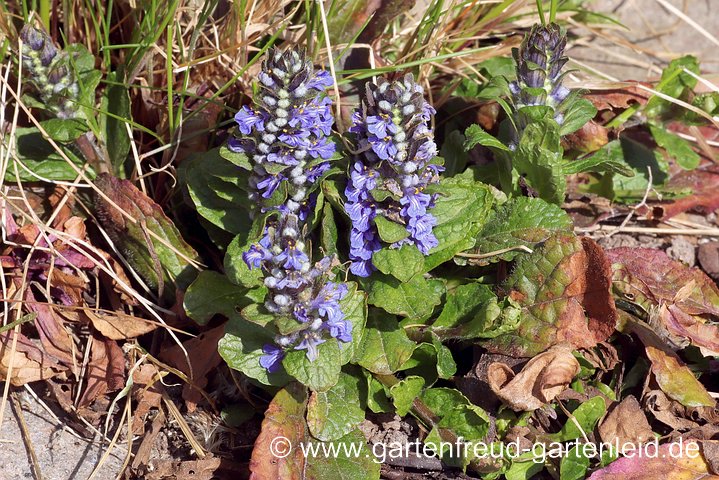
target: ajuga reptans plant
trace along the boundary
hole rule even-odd
[[[313,206],[312,191],[320,178],[329,168],[329,160],[335,152],[335,146],[329,137],[332,126],[331,101],[324,92],[333,85],[332,77],[324,70],[316,71],[303,51],[271,49],[263,63],[253,107],[243,107],[235,117],[240,134],[227,145],[232,151],[245,153],[252,161],[253,171],[250,180],[250,198],[257,203],[257,212],[269,215],[263,237],[242,255],[249,268],[261,268],[264,274],[264,283],[269,291],[265,304],[267,310],[278,317],[293,319],[297,324],[290,334],[275,336],[275,343],[264,345],[260,364],[270,372],[278,371],[287,348],[304,349],[308,358],[313,361],[318,355],[317,347],[331,337],[341,342],[351,342],[351,327],[338,303],[347,293],[347,285],[330,281],[333,258],[327,257],[312,265],[306,236],[308,215]]]
[[[406,244],[415,245],[425,255],[439,243],[432,231],[437,219],[430,213],[436,197],[424,191],[427,186],[438,181],[438,175],[444,168],[432,162],[438,152],[428,123],[435,111],[424,99],[422,87],[408,74],[403,79],[391,82],[382,78],[376,85],[369,82],[360,107],[354,112],[350,131],[356,135],[357,154],[350,168],[349,180],[345,192],[347,199],[345,207],[352,222],[350,245],[351,272],[362,277],[369,276],[373,270],[372,255],[382,247],[375,220],[378,215],[404,226],[407,233],[405,237],[391,244],[395,248]]]
[[[19,33],[23,43],[22,48],[22,61],[26,76],[36,88],[45,106],[59,118],[66,119],[79,117],[81,111],[77,102],[79,94],[79,88],[77,82],[68,65],[68,53],[60,51],[56,48],[51,38],[43,31],[27,23]]]

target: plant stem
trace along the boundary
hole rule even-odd
[[[546,23],[543,6],[542,5],[542,0],[536,0],[536,1],[538,12],[542,25],[546,25]]]
[[[550,11],[550,17],[549,19],[550,23],[554,23],[556,19],[556,15],[558,7],[558,0],[551,0]]]

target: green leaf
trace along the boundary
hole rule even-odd
[[[432,229],[439,243],[425,259],[424,272],[429,271],[441,264],[451,259],[458,253],[473,247],[475,243],[477,234],[485,223],[494,202],[494,197],[489,187],[481,182],[477,182],[463,175],[442,179],[439,185],[432,190],[439,194],[434,207],[430,212],[435,218],[438,224]]]
[[[464,442],[485,442],[489,433],[490,419],[484,410],[474,405],[462,394],[457,390],[446,388],[432,388],[424,391],[420,397],[425,404],[439,419],[425,440],[425,444],[433,444],[439,446],[442,441],[440,430],[449,429]],[[460,457],[455,454],[459,453],[455,449],[454,456],[450,456],[448,451],[444,452],[443,461],[451,465],[464,468],[471,459],[466,457]],[[471,453],[473,449],[469,449],[467,453]]]
[[[304,478],[314,480],[336,479],[341,480],[379,480],[381,462],[375,458],[367,444],[364,436],[361,431],[356,429],[344,437],[324,447],[329,451],[337,451],[338,455],[327,455],[319,454],[307,460]],[[319,452],[323,452],[320,445]],[[332,448],[337,450],[329,450]]]
[[[477,145],[481,145],[490,148],[508,152],[511,150],[499,140],[485,131],[478,125],[474,124],[467,128],[464,134],[466,138],[464,145],[464,150],[469,151]]]
[[[123,83],[124,77],[119,71],[108,73],[107,82],[102,98],[100,110],[100,130],[102,134],[102,140],[107,150],[111,163],[117,175],[123,175],[123,166],[131,147],[131,138],[125,125],[132,121],[130,98],[127,87]]]
[[[572,413],[574,420],[568,419],[565,424],[559,432],[550,435],[553,441],[562,442],[582,438],[589,435],[594,429],[599,420],[602,418],[606,410],[605,402],[603,397],[598,395],[580,404]]]
[[[605,145],[589,157],[571,161],[564,163],[563,168],[563,172],[567,175],[584,172],[613,173],[629,177],[634,176],[634,171],[627,163],[624,159],[624,155],[622,151],[620,140],[613,140]]]
[[[375,379],[373,374],[363,369],[362,371],[367,383],[367,406],[373,413],[386,413],[394,411],[393,406],[389,398],[387,388],[382,383]]]
[[[282,386],[289,382],[290,378],[282,368],[278,372],[270,373],[260,365],[260,358],[263,354],[262,347],[266,344],[274,344],[274,334],[272,330],[247,321],[238,315],[232,315],[225,328],[226,333],[218,344],[218,351],[220,355],[230,367],[239,371],[265,385]]]
[[[356,428],[364,419],[364,410],[360,405],[361,379],[346,373],[341,373],[338,382],[326,392],[312,392],[307,407],[307,424],[312,435],[319,440],[327,442],[340,439]]]
[[[432,335],[432,343],[436,350],[437,354],[437,373],[440,379],[449,379],[457,372],[457,366],[450,349],[443,345],[436,335]]]
[[[382,374],[390,374],[398,371],[407,360],[411,357],[416,345],[413,341],[408,338],[403,328],[401,328],[395,318],[381,311],[373,310],[368,318],[361,344],[355,355],[356,363],[373,373]]]
[[[88,129],[86,122],[75,119],[67,119],[53,118],[51,119],[42,121],[40,123],[50,138],[58,142],[69,143],[74,141],[89,130]]]
[[[700,70],[699,63],[696,57],[688,55],[671,61],[668,67],[664,69],[660,82],[655,88],[659,92],[674,98],[682,98],[688,91],[696,86],[697,80],[695,77],[685,72],[684,69],[688,70],[696,75],[700,75]],[[674,104],[657,96],[654,96],[650,98],[645,107],[645,112],[647,116],[651,118],[666,114],[671,111]]]
[[[337,255],[338,253],[337,243],[338,239],[338,230],[333,210],[330,203],[326,202],[323,207],[323,211],[321,220],[320,243],[324,254],[328,256]]]
[[[290,350],[285,356],[282,363],[287,373],[312,390],[318,392],[323,392],[328,390],[338,382],[341,368],[340,353],[340,348],[336,339],[331,338],[318,346],[318,353],[317,358],[312,361],[308,359],[305,350]]]
[[[240,168],[220,156],[219,149],[213,149],[201,155],[195,155],[183,161],[180,170],[181,181],[187,185],[189,195],[199,214],[213,224],[224,230],[236,234],[246,233],[252,224],[250,213],[251,207],[249,203],[247,181],[248,175],[242,174]]]
[[[605,175],[596,192],[611,199],[619,201],[632,201],[643,196],[649,184],[649,171],[651,171],[652,185],[658,187],[664,184],[668,179],[668,164],[660,153],[625,135],[619,139],[619,148],[613,141],[603,148],[611,149],[610,155],[618,160],[620,153],[623,159],[636,174],[629,176],[625,176],[617,173]]]
[[[387,243],[394,243],[407,238],[409,234],[405,226],[392,221],[382,216],[377,216],[374,220],[381,240]]]
[[[452,291],[447,293],[447,297],[442,311],[437,320],[433,323],[433,327],[453,327],[461,324],[476,316],[482,304],[496,297],[489,286],[476,283],[461,285]]]
[[[580,445],[576,445],[566,454],[568,455],[562,457],[560,465],[560,480],[582,480],[586,478],[586,474],[589,468],[590,458],[585,455],[583,450]]]
[[[421,276],[415,276],[406,282],[401,282],[394,278],[384,275],[376,275],[374,281],[370,282],[368,293],[368,302],[390,313],[406,317],[415,320],[419,320],[430,316],[436,305],[440,304],[444,289],[444,284],[438,279],[427,280]]]
[[[576,131],[583,127],[586,123],[593,119],[597,112],[597,110],[591,102],[585,99],[579,99],[576,101],[572,102],[569,108],[563,113],[564,119],[560,127],[559,134],[562,136],[567,135]]]
[[[476,247],[471,253],[487,253],[520,246],[524,246],[532,249],[538,244],[546,240],[554,234],[563,231],[570,232],[573,228],[573,223],[571,219],[560,207],[537,198],[519,197],[514,197],[493,211],[477,237]],[[503,260],[508,261],[512,260],[521,252],[514,250],[493,257],[487,261]]]
[[[340,353],[341,365],[349,363],[361,347],[363,334],[367,318],[367,308],[366,295],[363,291],[359,290],[357,284],[353,282],[347,282],[348,293],[339,302],[341,311],[344,313],[345,318],[352,326],[352,341],[348,343],[341,343],[340,348]]]
[[[223,408],[221,412],[221,418],[225,425],[234,428],[240,427],[254,416],[256,412],[252,409],[248,407],[246,403],[231,404]]]
[[[414,276],[419,273],[423,273],[425,265],[424,255],[413,245],[404,245],[400,248],[384,248],[374,253],[372,259],[373,263],[380,272],[391,275],[403,282],[407,282]]]
[[[465,137],[460,131],[452,129],[448,123],[445,127],[445,138],[440,151],[440,155],[445,159],[445,170],[443,173],[444,178],[452,177],[464,171],[467,165],[469,159],[469,155],[464,149]]]
[[[77,176],[77,171],[64,159],[60,155],[35,127],[15,129],[16,156],[10,156],[11,160],[5,173],[5,180],[11,182],[21,181],[30,182],[36,182],[40,180],[59,181],[73,181]],[[59,145],[63,152],[79,169],[85,162],[75,154],[71,147]],[[88,169],[87,173],[90,178],[94,178],[95,173],[92,169]]]
[[[512,459],[512,463],[509,469],[505,473],[505,480],[531,480],[540,472],[544,469],[544,463],[539,459],[535,459],[533,452],[530,451]]]
[[[201,272],[185,293],[183,306],[188,316],[203,326],[217,313],[224,313],[227,317],[249,303],[250,299],[245,296],[247,290],[232,283],[223,275],[216,272],[206,270]]]
[[[558,126],[552,119],[539,123],[530,123],[524,130],[517,149],[512,157],[512,163],[518,174],[524,177],[528,184],[538,192],[540,198],[555,204],[561,204],[564,200],[566,189],[566,178],[562,170],[563,160],[562,162],[563,151],[560,141]]]
[[[407,415],[411,409],[414,401],[423,389],[425,382],[423,378],[419,376],[408,376],[397,383],[390,388],[390,394],[398,415],[403,416]]]
[[[264,231],[264,227],[265,219],[262,217],[255,220],[251,228],[236,236],[228,246],[224,260],[224,269],[229,279],[234,283],[250,288],[261,284],[262,274],[261,269],[257,268],[250,269],[242,258],[242,254],[248,250],[252,244],[259,241]]]
[[[701,160],[700,155],[695,152],[687,141],[676,135],[657,125],[650,124],[649,129],[654,139],[660,147],[665,149],[670,156],[674,158],[679,166],[686,170],[692,170],[698,167]]]
[[[244,308],[241,309],[240,313],[243,319],[263,327],[274,321],[278,318],[277,316],[268,312],[264,307],[262,303],[264,298],[258,302],[248,305]],[[266,288],[262,288],[266,295],[267,290]]]
[[[251,171],[253,170],[252,164],[250,162],[246,154],[239,152],[234,152],[224,145],[219,148],[219,155],[226,160],[239,167],[243,168],[244,170]]]

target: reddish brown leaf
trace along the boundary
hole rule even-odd
[[[704,456],[700,444],[695,442],[680,444],[666,444],[659,447],[659,451],[650,450],[648,454],[639,455],[637,452],[617,460],[608,466],[595,472],[590,476],[588,480],[654,480],[658,479],[677,480],[719,480],[719,476],[711,475],[707,460]]]
[[[683,171],[672,177],[666,187],[679,191],[688,190],[692,194],[678,199],[663,203],[653,204],[645,213],[648,218],[660,220],[668,219],[686,211],[693,210],[708,214],[719,208],[719,167],[712,166],[688,171]]]
[[[275,480],[279,479],[288,480],[302,479],[305,466],[305,460],[299,445],[307,440],[308,433],[305,415],[307,400],[306,388],[295,382],[290,384],[278,392],[270,404],[265,414],[260,433],[255,442],[250,462],[251,480]]]
[[[609,90],[596,90],[585,94],[585,98],[591,101],[598,110],[605,110],[624,109],[635,104],[645,104],[652,94],[642,89],[635,85],[632,86]]]
[[[638,248],[617,248],[606,251],[607,257],[612,261],[614,288],[627,299],[640,306],[648,313],[661,306],[657,315],[659,322],[653,322],[653,327],[661,329],[660,336],[673,336],[713,352],[719,352],[719,326],[707,322],[707,316],[719,316],[719,287],[698,268],[690,268],[682,263],[670,258],[661,250]]]
[[[89,406],[93,401],[109,392],[116,391],[122,388],[125,383],[125,360],[123,352],[116,342],[111,340],[96,337],[93,338],[91,355],[86,374],[86,385],[85,390],[80,398],[79,407]]]
[[[515,356],[533,356],[556,344],[566,342],[577,348],[590,348],[608,338],[614,331],[617,319],[617,313],[611,293],[611,269],[601,247],[589,238],[578,238],[569,234],[559,234],[549,239],[532,254],[521,257],[506,284],[510,297],[522,307],[522,317],[517,329],[488,341],[485,345],[490,351]]]
[[[187,375],[190,382],[183,386],[183,397],[190,412],[194,411],[197,404],[203,397],[202,392],[208,381],[208,374],[218,366],[222,360],[217,349],[219,340],[224,334],[224,325],[221,325],[183,343],[187,352],[187,356],[179,346],[175,345],[165,350],[160,356],[165,362],[183,372]],[[188,356],[192,367],[188,365],[187,357]]]

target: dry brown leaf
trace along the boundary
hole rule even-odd
[[[208,383],[208,373],[215,369],[222,361],[217,349],[218,341],[224,334],[224,325],[207,331],[195,338],[183,343],[191,363],[191,369],[188,364],[186,355],[177,344],[161,353],[160,358],[168,364],[187,374],[190,383],[183,385],[183,396],[189,412],[193,412],[197,404],[203,399],[202,391]]]
[[[549,402],[566,389],[571,381],[580,372],[580,365],[572,353],[571,346],[564,344],[560,344],[534,357],[516,374],[506,365],[502,363],[495,363],[490,365],[488,371],[488,382],[493,392],[505,403],[515,410],[532,411],[537,409]]]
[[[5,382],[8,378],[8,371],[11,365],[10,378],[11,385],[21,386],[31,382],[52,378],[58,372],[52,367],[61,368],[58,364],[41,350],[24,335],[10,331],[0,335],[0,380]],[[12,350],[13,336],[18,335],[14,353]]]
[[[94,327],[104,336],[112,340],[123,340],[137,337],[157,329],[157,324],[149,320],[122,313],[121,312],[105,313],[100,312],[96,313],[89,309],[83,311]]]
[[[611,406],[607,415],[598,428],[599,433],[603,442],[615,445],[615,441],[619,445],[629,444],[638,445],[654,438],[653,432],[645,415],[641,408],[640,404],[634,396],[628,396],[619,403]]]
[[[644,395],[643,403],[646,409],[659,421],[675,430],[682,431],[687,431],[698,427],[698,423],[683,417],[686,413],[685,409],[677,402],[670,399],[665,393],[660,390],[653,390]]]
[[[125,382],[125,358],[122,350],[115,341],[101,338],[93,337],[91,357],[86,374],[86,388],[81,397],[78,403],[80,407],[88,406],[99,397],[103,396],[105,393],[118,390],[124,386]]]

